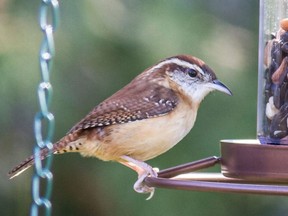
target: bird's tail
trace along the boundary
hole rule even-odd
[[[68,134],[57,142],[58,143],[53,144],[52,154],[53,152],[53,154],[58,153],[56,154],[60,153],[69,152],[66,150],[68,146],[69,148],[69,143],[73,142],[78,139],[78,132],[74,133],[72,133]],[[15,167],[10,171],[8,173],[8,177],[11,179],[17,176],[26,170],[34,164],[35,158],[34,160],[34,155],[32,155]],[[49,152],[48,148],[45,148],[41,150],[40,154],[41,160],[45,159],[49,154]]]
[[[34,159],[34,155],[31,155],[31,156],[25,159],[25,160],[15,167],[10,171],[8,173],[9,178],[11,179],[17,176],[29,168],[33,165],[35,160]],[[49,150],[47,148],[43,148],[40,153],[41,159],[42,160],[46,158],[49,154]]]

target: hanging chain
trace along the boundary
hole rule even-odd
[[[35,173],[32,182],[32,194],[33,202],[31,206],[31,215],[34,216],[38,215],[40,208],[43,208],[46,216],[51,215],[51,204],[50,200],[52,189],[52,182],[53,176],[50,170],[52,162],[52,151],[53,145],[51,141],[54,133],[54,115],[49,111],[49,107],[51,100],[52,92],[52,88],[49,77],[51,72],[52,62],[55,52],[53,34],[58,25],[59,15],[59,4],[57,0],[42,0],[41,2],[39,18],[40,27],[43,33],[43,40],[40,49],[39,57],[41,78],[42,78],[38,87],[38,96],[40,111],[35,115],[34,124],[34,131],[36,142],[34,149],[35,165]],[[48,149],[51,156],[47,158],[46,164],[42,164],[41,158],[42,160],[41,149]],[[44,190],[40,192],[40,187],[41,179],[45,186]]]

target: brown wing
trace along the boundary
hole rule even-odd
[[[139,75],[136,79],[97,106],[83,119],[71,129],[68,133],[75,132],[84,129],[98,127],[108,126],[114,124],[120,124],[164,115],[168,113],[174,109],[177,105],[178,101],[177,96],[172,90],[165,87],[156,83],[144,83],[150,81]]]

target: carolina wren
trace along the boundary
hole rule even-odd
[[[153,194],[155,188],[150,188],[143,184],[144,177],[151,176],[156,177],[157,173],[154,169],[143,161],[151,159],[165,152],[171,148],[187,135],[193,126],[196,118],[198,107],[205,96],[211,91],[216,90],[232,95],[231,91],[217,79],[215,73],[201,60],[195,57],[186,55],[179,55],[162,60],[162,61],[147,69],[131,81],[130,83],[94,108],[87,116],[78,123],[61,139],[53,145],[53,153],[57,154],[69,152],[78,152],[84,156],[96,157],[105,161],[116,161],[134,170],[138,173],[138,179],[134,185],[134,190],[140,193],[150,193],[150,198]],[[28,168],[34,163],[34,156],[32,155],[9,172],[10,179],[15,177]],[[44,159],[48,154],[48,150],[44,148],[41,152],[41,158]]]

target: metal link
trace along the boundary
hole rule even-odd
[[[50,199],[52,191],[52,184],[53,176],[50,170],[52,162],[52,153],[53,145],[51,141],[53,137],[54,129],[54,116],[49,110],[52,94],[52,86],[50,83],[50,76],[53,58],[55,54],[54,38],[53,35],[58,26],[59,16],[59,4],[57,0],[42,0],[41,3],[39,17],[40,27],[43,33],[43,40],[40,47],[39,60],[41,77],[42,79],[38,87],[38,98],[40,111],[35,115],[34,124],[34,131],[36,142],[34,149],[35,167],[35,172],[32,181],[32,195],[33,201],[30,214],[34,216],[38,215],[40,208],[43,208],[46,216],[51,215],[52,203],[51,205]],[[51,155],[47,159],[45,164],[42,164],[42,159],[41,150],[48,149]],[[41,181],[44,183],[45,187],[41,194],[40,189]]]
[[[52,95],[52,87],[50,83],[46,82],[43,82],[39,84],[38,91],[38,96],[40,100],[39,101],[40,109],[42,113],[48,113],[48,111],[47,109],[50,104],[51,99]],[[43,100],[44,99],[46,100]]]
[[[54,32],[56,30],[58,26],[59,16],[59,4],[57,0],[42,0],[41,2],[39,19],[41,28],[44,32],[47,28],[47,26],[51,26]],[[48,17],[49,7],[52,14],[51,19],[52,19],[50,24],[48,21]]]

